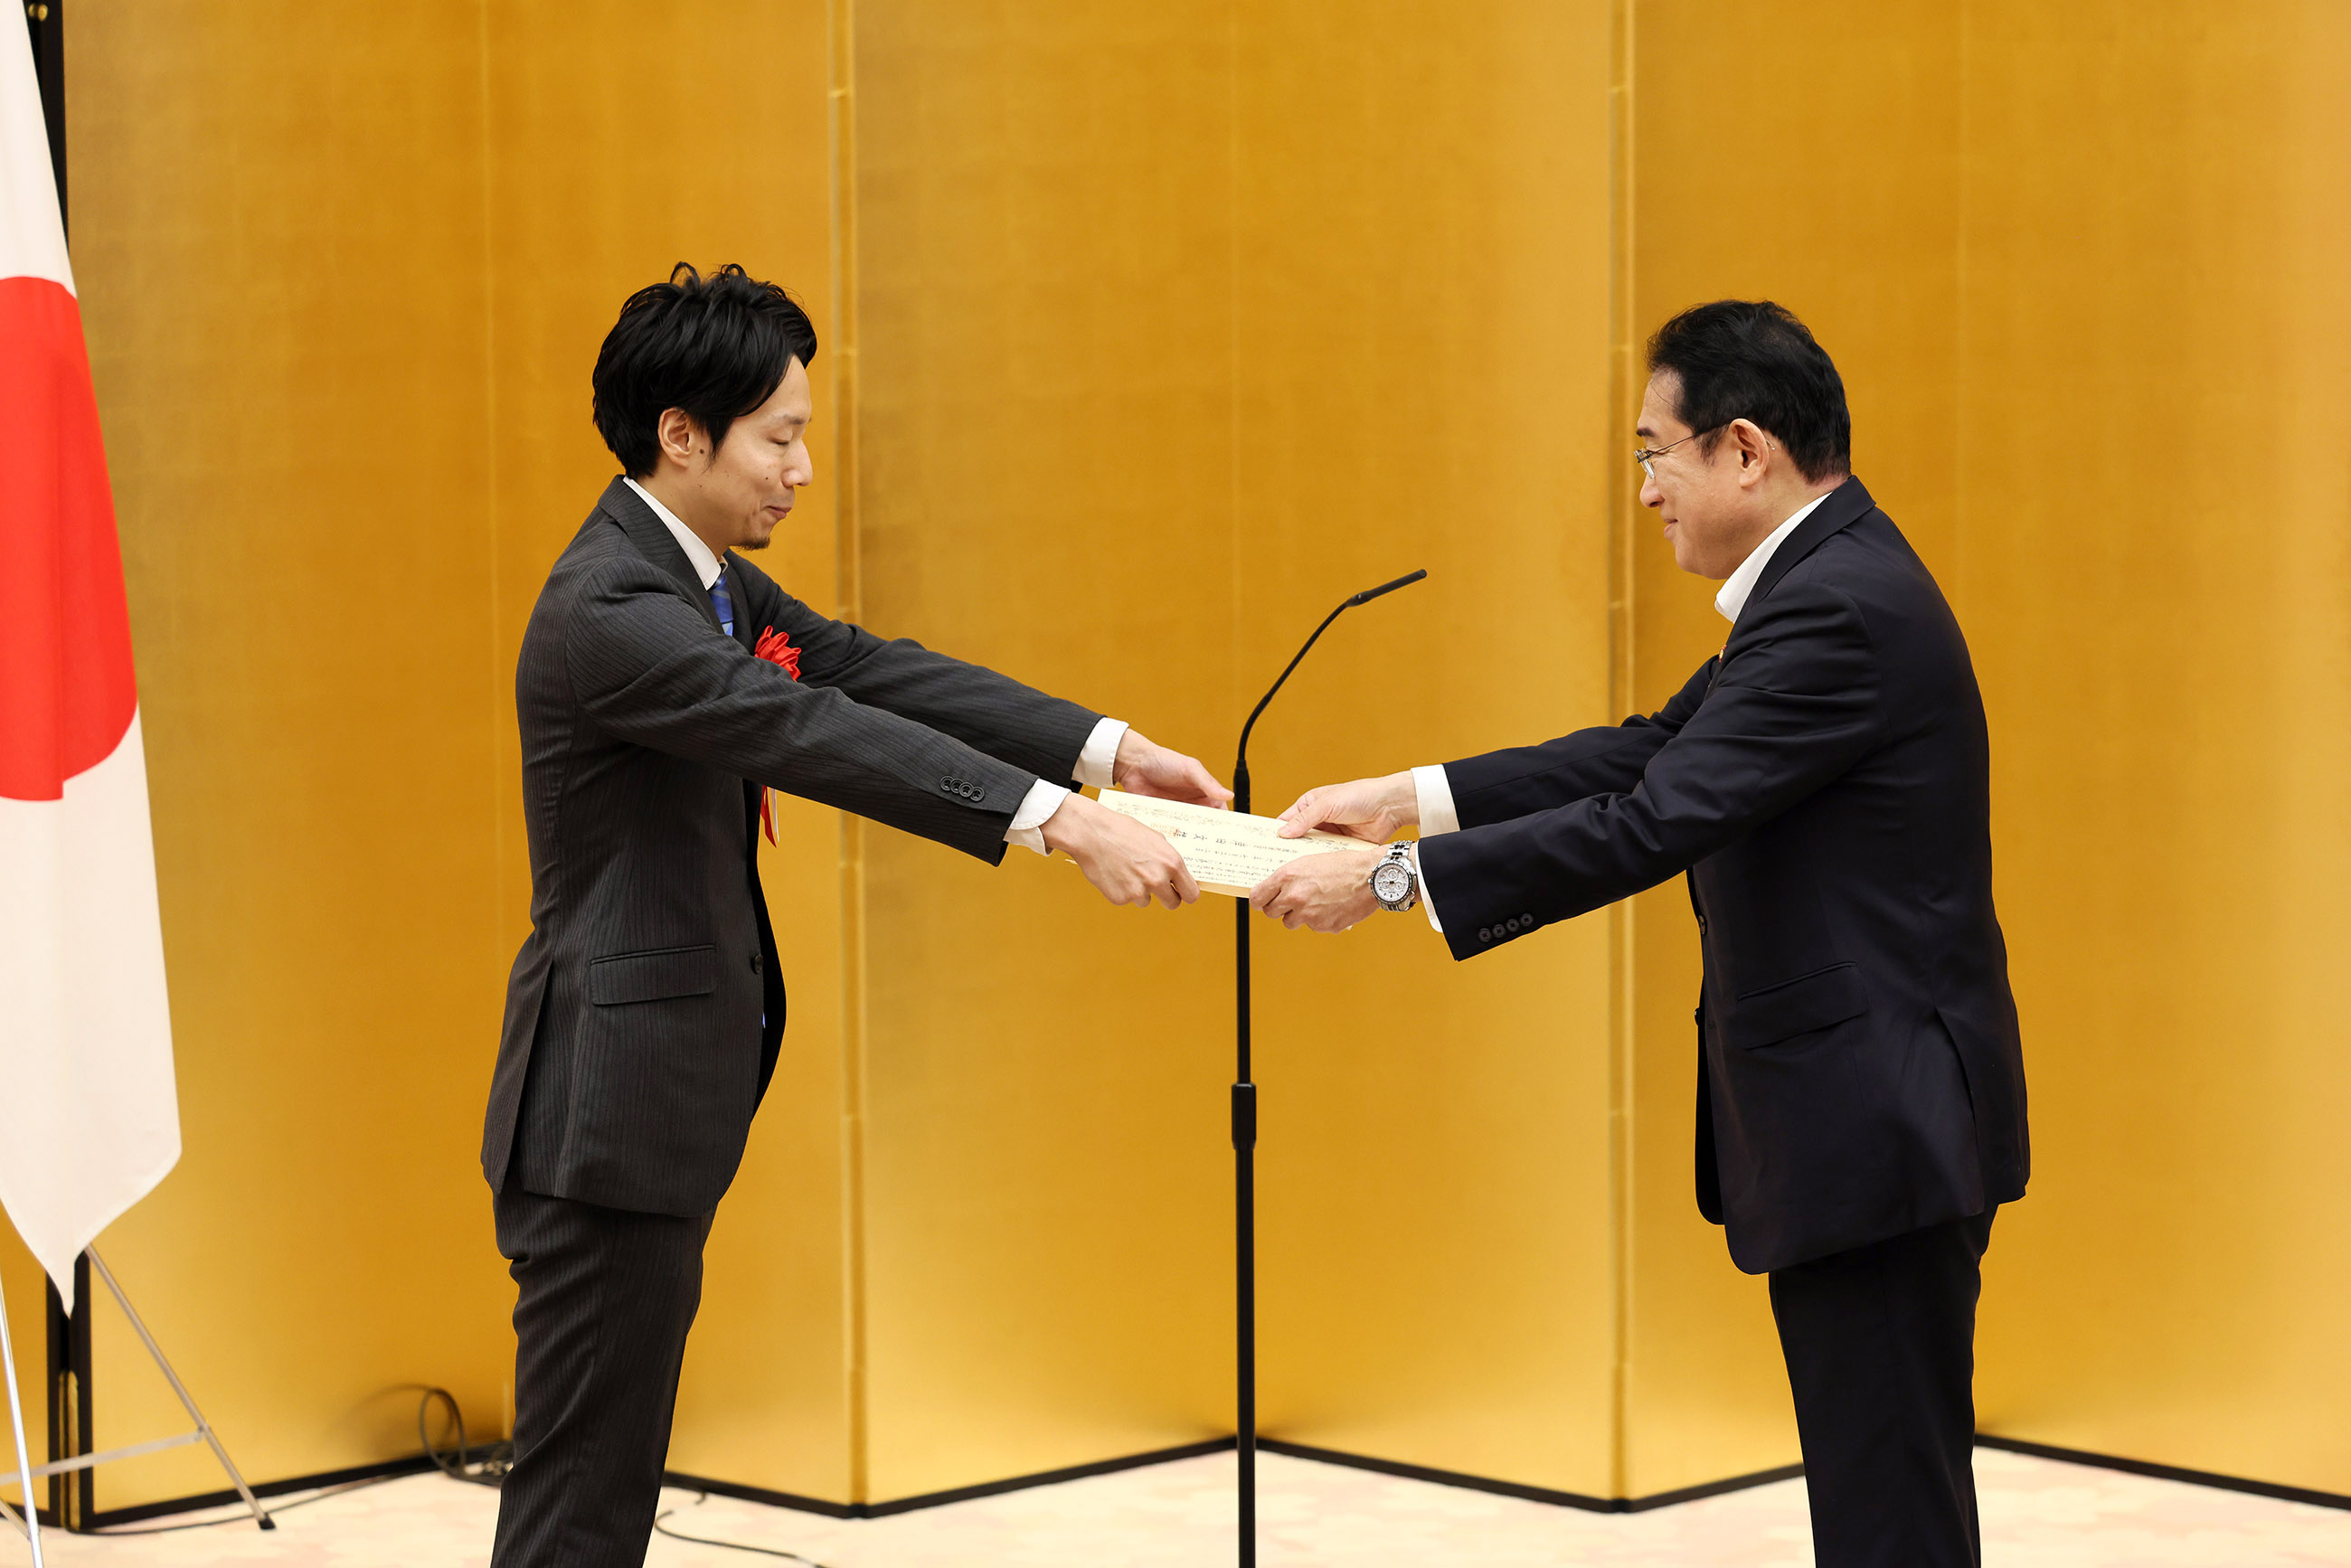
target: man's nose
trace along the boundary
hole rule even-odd
[[[1652,508],[1661,507],[1663,499],[1662,490],[1653,478],[1646,478],[1638,493],[1640,503],[1645,507]]]

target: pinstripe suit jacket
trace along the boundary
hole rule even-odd
[[[768,784],[1000,862],[1010,819],[1038,777],[1068,779],[1099,715],[977,667],[820,615],[737,555],[727,558],[737,635],[724,635],[696,574],[663,522],[617,477],[552,570],[525,632],[516,682],[532,880],[532,928],[512,968],[481,1154],[489,1184],[626,1209],[687,1216],[710,1212],[731,1181],[776,1060],[786,1000],[754,853],[758,786]],[[798,681],[749,648],[771,626],[802,653]]]

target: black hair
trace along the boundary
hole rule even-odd
[[[1779,441],[1807,482],[1850,473],[1851,423],[1841,378],[1828,355],[1792,312],[1771,301],[1722,300],[1690,308],[1673,318],[1648,341],[1647,362],[1652,374],[1670,371],[1678,379],[1678,418],[1699,436],[1699,450],[1710,453],[1719,442],[1721,427],[1744,417]]]
[[[602,345],[592,375],[594,423],[629,477],[642,478],[654,470],[659,455],[658,423],[664,411],[679,408],[703,427],[716,449],[734,421],[760,408],[782,383],[793,358],[810,366],[819,347],[815,330],[804,308],[779,286],[751,278],[739,265],[728,264],[705,278],[681,261],[665,282],[647,287],[629,298]]]

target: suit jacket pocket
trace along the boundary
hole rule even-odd
[[[1829,1027],[1867,1012],[1869,1003],[1856,967],[1849,961],[1737,997],[1729,1011],[1727,1032],[1732,1045],[1752,1050]]]
[[[589,967],[588,998],[593,1005],[609,1006],[713,993],[716,988],[716,947],[706,945],[610,956],[593,960]]]

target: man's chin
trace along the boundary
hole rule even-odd
[[[747,551],[764,550],[770,544],[776,531],[789,517],[790,509],[787,508],[783,514],[769,519],[764,512],[750,525],[753,536],[734,547]]]

